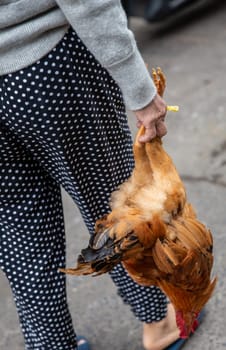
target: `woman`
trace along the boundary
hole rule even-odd
[[[143,124],[147,131],[140,141],[147,142],[157,135],[162,137],[167,132],[164,120],[166,112],[165,102],[158,95],[137,48],[133,35],[128,29],[126,19],[119,0],[38,0],[1,0],[0,5],[0,173],[1,180],[0,197],[1,220],[0,225],[0,265],[9,281],[14,295],[27,350],[73,350],[77,348],[75,335],[66,301],[65,276],[57,271],[65,265],[65,238],[60,189],[61,184],[77,204],[91,235],[96,219],[109,210],[108,203],[110,193],[129,176],[133,168],[132,141],[125,114],[125,105],[135,113],[138,127]],[[144,324],[143,342],[146,349],[163,349],[178,338],[173,308],[167,305],[165,296],[155,287],[148,288],[139,286],[130,279],[120,264],[112,271],[111,276],[125,302],[129,303],[134,313]],[[88,344],[83,340],[78,343],[78,349],[88,349]]]

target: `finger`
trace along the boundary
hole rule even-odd
[[[142,122],[138,120],[136,124],[137,128],[140,128],[142,124]]]
[[[151,128],[149,128],[145,129],[145,134],[143,135],[139,138],[139,142],[144,143],[151,141],[155,136],[156,138],[157,132],[156,127],[154,126]]]
[[[165,123],[165,116],[162,116],[162,118],[161,116],[157,122],[157,124],[163,122],[161,123]]]
[[[167,112],[167,106],[162,106],[162,107],[159,111],[160,117],[158,119],[164,120],[166,116]]]
[[[159,120],[157,124],[156,125],[156,132],[157,136],[162,137],[167,134],[167,128],[164,122],[165,121]]]

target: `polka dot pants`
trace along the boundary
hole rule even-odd
[[[75,334],[67,304],[65,288],[65,276],[58,272],[58,267],[65,267],[65,238],[60,186],[63,186],[77,204],[91,235],[97,218],[109,211],[108,204],[110,193],[131,174],[133,166],[132,143],[120,90],[108,73],[95,59],[74,32],[70,29],[60,43],[47,55],[33,65],[17,72],[0,77],[0,216],[0,265],[9,280],[17,307],[27,350],[76,350]],[[149,322],[158,321],[166,315],[166,299],[159,289],[139,286],[133,282],[122,267],[119,265],[110,273],[124,301],[130,305],[135,315],[142,321]]]

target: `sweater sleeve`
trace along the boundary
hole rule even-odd
[[[133,33],[128,29],[126,16],[121,4],[120,0],[55,0],[73,28],[88,48],[95,56],[98,61],[105,67],[118,84],[122,91],[125,103],[128,109],[133,110],[137,110],[143,108],[154,98],[156,91],[155,87],[137,47]]]

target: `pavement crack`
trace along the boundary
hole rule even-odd
[[[181,177],[183,181],[192,182],[205,182],[222,187],[226,188],[226,182],[221,179],[220,178],[218,175],[216,175],[211,178],[203,176],[199,176],[185,175],[181,175]]]

